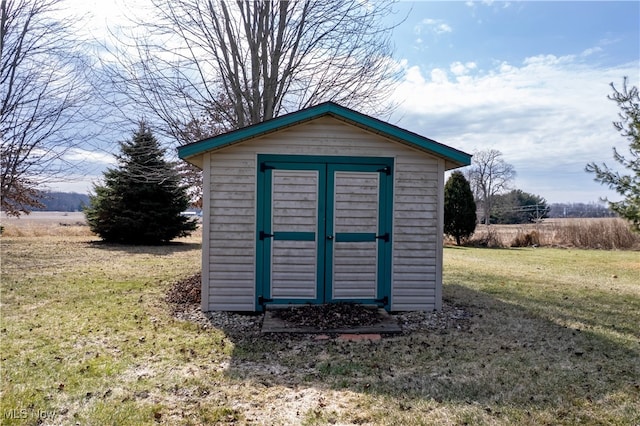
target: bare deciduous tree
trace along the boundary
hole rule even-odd
[[[331,100],[372,113],[384,106],[394,82],[395,68],[391,59],[390,26],[383,25],[381,19],[392,11],[390,2],[374,3],[350,0],[252,1],[152,0],[155,17],[153,21],[137,22],[126,44],[120,37],[120,51],[112,51],[114,61],[105,65],[109,81],[118,93],[130,96],[130,100],[144,107],[165,124],[165,132],[186,143],[185,126],[207,110],[216,110],[225,128],[234,129],[265,120],[327,100]],[[137,29],[143,27],[148,30],[143,37]]]
[[[18,216],[39,205],[40,189],[42,185],[60,178],[69,171],[69,165],[64,163],[64,155],[73,145],[76,134],[74,127],[82,112],[82,108],[88,100],[88,88],[84,83],[83,74],[86,64],[81,61],[83,57],[69,30],[71,23],[71,17],[60,19],[62,0],[1,0],[0,5],[0,105],[1,172],[1,206],[5,213]]]
[[[475,152],[473,156],[472,164],[467,172],[467,176],[475,196],[481,206],[483,214],[483,222],[488,225],[490,224],[490,213],[495,196],[501,193],[505,192],[511,188],[511,184],[516,175],[514,168],[511,164],[504,162],[501,151],[491,150]]]

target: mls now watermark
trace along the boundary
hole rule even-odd
[[[15,408],[11,409],[3,410],[3,418],[8,419],[39,419],[43,420],[47,419],[50,420],[54,419],[57,415],[57,411],[53,410],[44,410],[38,409],[36,410],[32,409]]]

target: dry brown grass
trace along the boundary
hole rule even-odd
[[[35,237],[54,236],[65,237],[88,236],[94,235],[89,229],[84,216],[83,212],[32,212],[31,214],[17,218],[13,217],[8,217],[2,213],[1,222],[3,229],[2,235],[6,237]]]
[[[385,425],[408,424],[478,425],[545,424],[640,424],[640,360],[639,346],[640,296],[637,278],[640,268],[637,253],[627,251],[536,249],[490,250],[450,247],[444,250],[444,302],[470,313],[466,327],[449,327],[439,333],[422,330],[369,342],[317,341],[307,336],[267,336],[177,320],[164,300],[168,288],[176,281],[191,276],[200,269],[200,235],[165,246],[126,246],[101,243],[96,236],[59,236],[71,231],[79,217],[35,215],[1,222],[8,232],[41,233],[41,236],[1,237],[0,318],[0,400],[1,424],[101,424],[137,425],[178,424],[302,425],[351,424]],[[570,225],[550,222],[524,227],[492,227],[487,235],[508,245],[518,238],[548,244]],[[604,221],[571,231],[611,234]]]
[[[32,212],[31,214],[18,217],[8,217],[3,212],[0,218],[0,224],[2,227],[2,237],[95,237],[97,236],[90,230],[83,212]],[[199,240],[201,236],[201,230],[200,228],[190,235]]]
[[[508,225],[478,225],[476,230],[468,245],[499,248],[540,246],[573,248],[619,250],[640,250],[640,235],[632,232],[627,222],[619,218],[589,218],[585,219],[547,219],[540,223],[534,224]]]
[[[640,291],[637,280],[639,265],[637,253],[627,251],[538,249],[491,250],[449,247],[444,250],[444,296],[446,304],[469,314],[462,328],[458,322],[437,332],[425,328],[375,341],[348,342],[339,339],[315,340],[311,336],[263,335],[257,332],[239,332],[221,322],[208,326],[176,319],[164,299],[171,284],[200,270],[200,245],[197,239],[184,239],[167,246],[126,246],[101,243],[94,237],[2,237],[0,341],[0,408],[3,425],[49,424],[183,425],[235,424],[240,425],[463,425],[511,425],[640,424],[640,355],[639,351]]]

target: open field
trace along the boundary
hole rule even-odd
[[[80,424],[85,425],[198,424],[487,424],[595,424],[640,425],[640,257],[637,252],[543,248],[492,249],[445,247],[444,301],[467,315],[437,332],[420,330],[376,341],[346,342],[337,339],[315,340],[310,336],[260,335],[255,327],[240,332],[223,321],[208,326],[175,318],[163,297],[173,282],[199,271],[200,245],[197,235],[163,247],[104,245],[91,236],[10,236],[10,226],[1,239],[1,424]],[[231,315],[228,320],[255,323],[257,318]]]
[[[46,236],[59,237],[74,237],[72,236],[97,237],[90,230],[83,212],[33,212],[28,215],[24,215],[20,217],[8,217],[3,212],[0,216],[0,224],[3,228],[2,235],[8,237],[42,237]],[[195,238],[201,238],[201,232],[198,230],[191,235]]]
[[[468,245],[489,247],[536,246],[574,248],[640,250],[640,235],[631,232],[627,223],[620,218],[586,218],[584,219],[548,219],[536,224],[478,226]],[[0,216],[0,223],[4,228],[3,235],[11,237],[58,236],[93,236],[86,224],[84,214],[80,212],[35,212],[19,218]],[[453,240],[448,240],[446,244],[453,245]]]
[[[28,236],[32,237],[43,236],[92,236],[85,219],[84,213],[80,212],[33,212],[28,215],[24,215],[20,217],[7,217],[3,212],[0,218],[0,223],[3,227],[3,235],[10,237],[24,237]]]
[[[474,234],[469,242],[470,245],[490,247],[525,247],[534,246],[615,250],[622,249],[640,250],[640,235],[631,231],[627,222],[619,218],[575,218],[559,219],[546,219],[539,223],[508,225],[478,225]]]

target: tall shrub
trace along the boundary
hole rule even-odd
[[[472,235],[475,230],[476,224],[476,206],[470,184],[461,172],[455,171],[446,182],[444,190],[444,232],[456,239],[456,244],[460,245],[462,241]]]
[[[197,224],[181,214],[189,205],[186,189],[180,185],[180,179],[175,169],[164,157],[165,153],[148,127],[142,122],[131,140],[120,143],[121,154],[116,156],[119,164],[117,168],[107,170],[104,174],[104,185],[94,185],[95,194],[90,197],[90,206],[84,211],[91,230],[100,236],[104,241],[131,244],[158,244],[165,243],[177,237],[189,235],[196,228]]]

